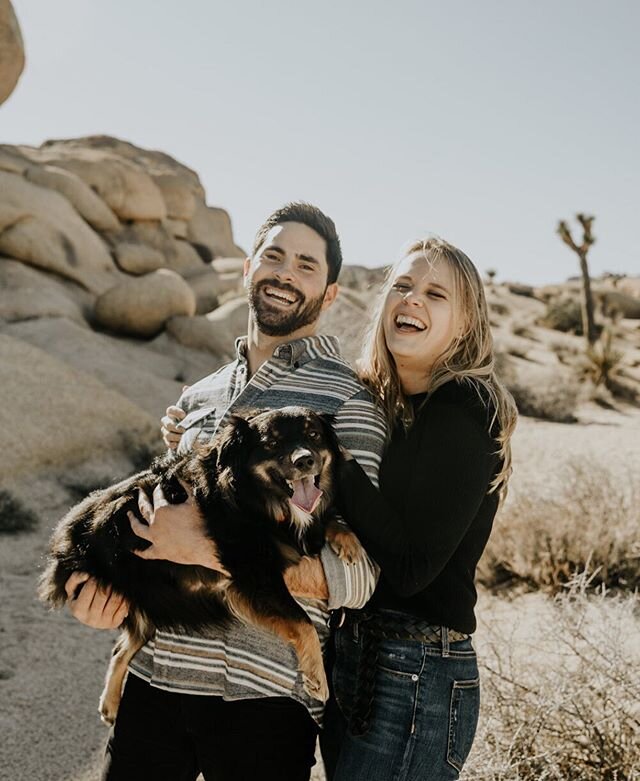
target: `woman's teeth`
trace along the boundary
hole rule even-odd
[[[425,324],[416,318],[415,318],[401,314],[395,317],[395,324],[398,329],[405,331],[424,331],[426,328]]]

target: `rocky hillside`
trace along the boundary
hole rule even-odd
[[[234,339],[246,328],[247,308],[240,279],[244,253],[234,241],[229,215],[221,208],[208,205],[198,175],[163,152],[147,151],[115,138],[100,136],[44,143],[40,148],[0,145],[0,419],[5,445],[0,453],[0,471],[3,481],[81,464],[98,453],[120,453],[136,460],[158,446],[158,420],[166,405],[178,397],[182,387],[215,370],[232,355]],[[526,413],[569,420],[582,402],[593,399],[612,404],[611,393],[584,384],[594,370],[586,359],[580,327],[578,282],[535,290],[524,285],[487,283],[502,369]],[[640,303],[638,279],[611,278],[595,281],[600,320],[607,323],[611,340],[605,362],[615,360],[615,394],[633,402],[640,382]],[[341,336],[347,359],[355,361],[366,320],[366,311],[383,277],[383,270],[346,266],[341,277],[342,294],[323,319],[322,330]]]

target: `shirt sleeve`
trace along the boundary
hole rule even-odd
[[[336,415],[335,429],[342,445],[352,453],[360,466],[363,475],[368,484],[377,486],[379,468],[386,437],[386,425],[382,414],[366,391],[364,391],[343,404]],[[376,587],[379,571],[377,567],[365,551],[360,561],[350,564],[341,560],[326,543],[321,552],[321,560],[326,576],[329,594],[328,608],[333,609],[344,607],[356,609],[363,607],[372,595]]]
[[[497,464],[496,444],[468,410],[452,404],[432,404],[422,412],[421,419],[415,424],[421,427],[418,451],[412,462],[401,466],[409,472],[403,510],[398,509],[381,494],[368,478],[364,470],[354,461],[345,462],[341,467],[339,507],[369,553],[381,568],[386,580],[400,597],[410,597],[426,588],[440,573],[455,551],[475,517],[486,494]]]

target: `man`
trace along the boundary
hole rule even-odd
[[[206,635],[189,636],[161,631],[133,660],[117,720],[108,745],[104,779],[193,779],[200,769],[207,779],[309,779],[322,705],[305,693],[293,649],[274,636],[238,622],[229,629],[212,628]],[[247,336],[237,341],[237,359],[185,390],[177,405],[183,412],[179,453],[191,448],[196,440],[207,442],[234,410],[300,405],[335,414],[337,435],[376,482],[386,427],[370,396],[340,357],[336,338],[315,335],[319,315],[334,302],[342,259],[339,240],[333,222],[314,206],[293,202],[273,213],[258,231],[251,256],[244,263],[244,280],[250,307]],[[367,558],[355,565],[344,564],[326,545],[319,558],[306,558],[288,573],[287,584],[310,615],[323,644],[327,641],[329,610],[340,607],[362,608],[375,587],[375,568]],[[153,506],[143,498],[140,509],[151,525],[136,524],[136,532],[153,542],[144,557],[180,560],[182,549],[190,562],[189,546],[198,545],[198,518],[193,503],[169,506],[156,494]],[[71,611],[81,621],[95,627],[117,627],[127,610],[119,596],[101,592],[93,581],[85,583],[78,597],[72,596],[84,576],[77,574],[68,583]],[[211,562],[214,554],[204,550],[205,561]]]

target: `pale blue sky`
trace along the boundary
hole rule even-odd
[[[237,242],[248,250],[257,225],[273,209],[290,199],[315,202],[337,221],[347,262],[378,266],[394,259],[404,243],[427,232],[436,232],[463,248],[482,270],[495,266],[499,278],[539,283],[558,281],[578,272],[576,260],[554,233],[557,220],[583,210],[596,214],[592,269],[640,273],[637,222],[640,203],[640,46],[640,4],[634,0],[474,0],[442,2],[427,0],[315,0],[229,0],[223,4],[206,0],[13,0],[26,42],[28,65],[15,93],[0,109],[0,142],[40,144],[45,139],[105,133],[168,152],[200,173],[211,204],[224,206],[231,214]]]

